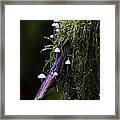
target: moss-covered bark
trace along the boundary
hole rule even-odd
[[[51,66],[54,60],[55,55],[54,54],[54,48],[57,47],[61,48],[63,51],[65,47],[66,49],[67,47],[67,55],[69,58],[71,62],[70,71],[69,69],[69,74],[66,75],[66,70],[65,66],[61,68],[62,73],[61,74],[58,78],[59,84],[57,82],[57,86],[55,86],[57,90],[57,94],[59,95],[59,99],[70,99],[89,100],[93,100],[100,99],[100,95],[99,97],[100,91],[100,21],[98,20],[62,20],[60,24],[60,32],[53,42],[53,46],[52,50],[50,54],[50,58],[46,65],[45,64],[44,71],[45,71]]]

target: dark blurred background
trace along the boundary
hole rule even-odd
[[[20,99],[23,100],[33,100],[41,84],[40,79],[38,79],[38,75],[42,72],[43,67],[45,64],[45,60],[48,59],[49,59],[49,51],[45,52],[44,52],[40,54],[40,50],[44,48],[44,45],[51,44],[52,44],[51,41],[44,39],[44,36],[48,37],[53,33],[53,29],[51,26],[51,25],[53,21],[43,20],[20,20]]]

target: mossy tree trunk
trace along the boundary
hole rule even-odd
[[[60,32],[53,42],[53,49],[50,54],[50,58],[48,66],[50,65],[51,66],[54,60],[54,48],[57,47],[61,48],[64,52],[65,47],[67,50],[67,57],[70,59],[71,63],[69,70],[69,74],[66,74],[66,66],[62,67],[62,72],[58,79],[59,83],[56,88],[57,90],[58,88],[58,94],[61,94],[61,99],[70,99],[89,100],[93,100],[100,99],[100,21],[98,20],[62,20],[60,24]]]

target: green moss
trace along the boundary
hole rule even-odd
[[[56,99],[72,99],[89,100],[100,99],[99,92],[100,94],[100,21],[98,20],[62,20],[60,24],[60,32],[53,42],[53,46],[52,50],[50,54],[50,58],[47,64],[44,69],[47,73],[46,69],[50,68],[54,61],[55,55],[54,56],[54,51],[55,47],[59,47],[62,49],[65,47],[69,48],[68,56],[69,56],[71,63],[71,69],[69,75],[66,77],[64,74],[64,69],[61,76],[63,76],[59,78],[59,85],[53,89],[58,90],[58,98]],[[54,91],[53,94],[54,96]]]

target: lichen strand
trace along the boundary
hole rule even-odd
[[[67,49],[68,56],[71,62],[71,65],[70,70],[68,75],[65,74],[65,67],[62,68],[62,73],[60,77],[59,78],[58,92],[60,91],[62,95],[62,99],[72,99],[87,100],[91,100],[100,99],[100,95],[99,97],[100,91],[100,21],[98,20],[62,20],[60,24],[60,32],[56,38],[53,43],[54,46],[53,49],[50,54],[50,64],[51,66],[54,60],[54,56],[53,52],[55,47],[58,47],[64,50],[64,48],[68,48]]]

